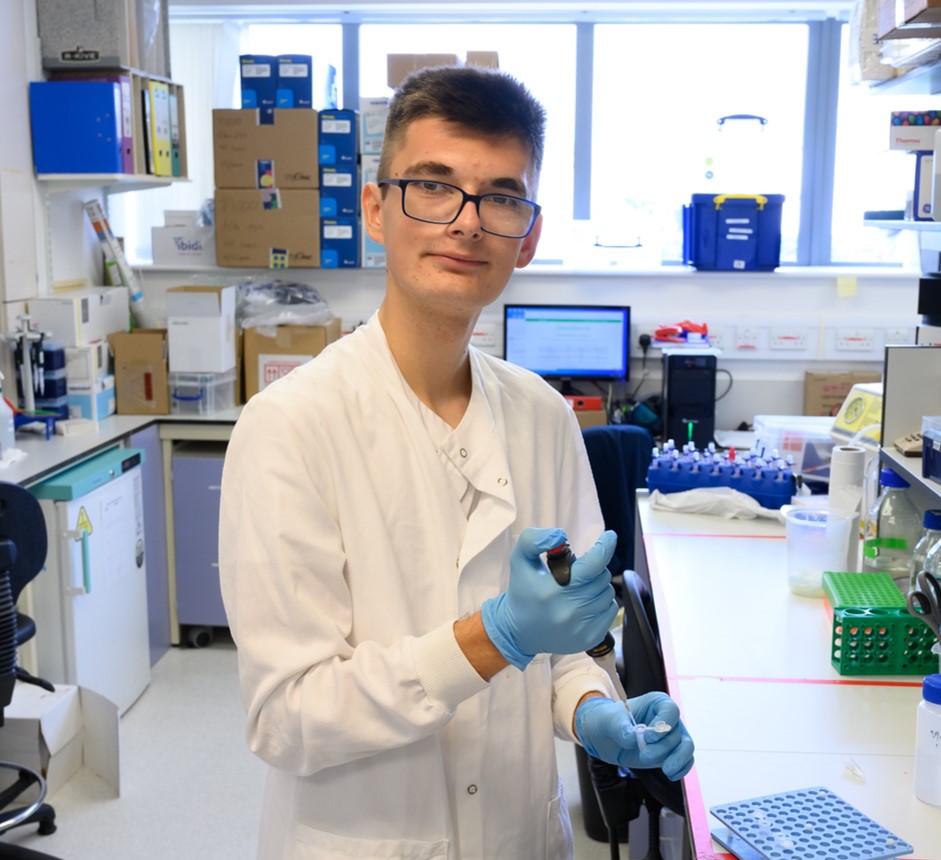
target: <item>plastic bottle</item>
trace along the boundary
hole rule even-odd
[[[908,591],[912,554],[922,532],[922,517],[908,496],[908,483],[890,468],[883,468],[880,475],[881,492],[867,516],[863,548],[863,570],[870,572],[885,572],[891,574],[895,583],[904,591]]]
[[[934,545],[941,541],[941,510],[937,509],[926,510],[923,519],[923,532],[913,551],[910,567],[909,590],[915,588],[917,574],[926,568],[927,558]]]
[[[914,761],[914,791],[917,798],[926,803],[941,807],[941,673],[926,676],[923,682],[923,700],[917,705],[916,720],[916,745]]]
[[[0,459],[4,456],[5,452],[9,449],[15,448],[15,430],[13,410],[6,401],[3,395],[3,388],[2,383],[4,376],[0,371]]]

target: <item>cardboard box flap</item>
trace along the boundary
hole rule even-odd
[[[102,695],[85,688],[80,688],[80,696],[84,728],[83,763],[120,795],[120,769],[119,746],[120,719],[117,705]]]
[[[108,341],[112,356],[123,364],[142,363],[165,360],[167,356],[167,329],[136,329],[129,333],[116,333],[108,336]]]
[[[234,312],[235,286],[198,286],[188,285],[184,286],[172,287],[167,290],[166,303],[168,317],[216,317],[229,310],[229,304]]]

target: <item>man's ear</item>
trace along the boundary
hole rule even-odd
[[[364,184],[361,197],[361,208],[363,225],[371,239],[380,244],[384,244],[382,229],[381,218],[382,190],[374,182]]]
[[[537,218],[530,233],[522,242],[517,260],[515,264],[515,268],[523,268],[529,264],[533,259],[535,255],[541,233],[543,218],[541,213]]]

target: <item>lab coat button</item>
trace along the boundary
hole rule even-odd
[[[465,458],[469,455],[466,448],[461,448],[460,451],[461,456]]]
[[[508,481],[509,480],[505,477],[501,477],[497,479],[497,483],[501,486],[503,486],[507,485]]]
[[[478,788],[476,785],[472,784],[467,787],[467,793],[471,795],[477,794]]]

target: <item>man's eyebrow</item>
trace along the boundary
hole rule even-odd
[[[517,195],[525,197],[527,193],[526,189],[521,182],[513,178],[508,177],[506,178],[500,178],[495,180],[491,183],[492,187],[512,192]]]
[[[417,175],[428,175],[444,177],[448,177],[453,176],[454,170],[446,164],[435,161],[427,160],[419,162],[408,167],[403,171],[403,175],[408,176]]]
[[[434,176],[442,178],[452,178],[455,170],[445,163],[429,160],[416,163],[405,168],[402,173],[405,177],[426,176]],[[506,191],[516,195],[525,197],[527,192],[525,186],[517,179],[510,177],[496,178],[487,184],[492,188]]]

